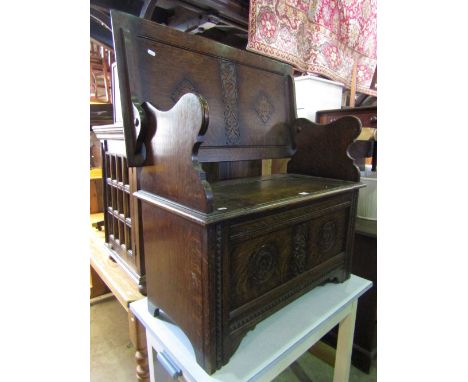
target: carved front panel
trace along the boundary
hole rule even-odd
[[[146,38],[136,40],[135,53],[132,57],[141,72],[143,67],[148,73],[144,80],[132,82],[135,97],[150,102],[161,110],[170,110],[182,95],[192,91],[207,99],[210,111],[210,127],[205,137],[203,147],[240,145],[259,146],[287,146],[291,145],[289,128],[283,123],[290,118],[287,95],[289,86],[283,74],[268,71],[233,60],[219,58],[195,49],[189,50]],[[147,50],[156,51],[156,56],[148,55]],[[186,62],[193,62],[193,65],[186,65]],[[255,83],[256,87],[248,86]]]
[[[242,243],[236,246],[233,250],[230,257],[231,261],[231,270],[230,274],[231,280],[231,309],[234,309],[280,285],[289,278],[289,263],[288,259],[291,251],[291,228],[268,234]]]
[[[235,244],[230,254],[230,292],[231,296],[230,307],[232,311],[272,291],[277,287],[312,269],[324,262],[345,251],[349,208],[343,207],[339,209],[329,208],[323,210],[318,217],[301,219],[301,208],[295,211],[298,219],[294,220],[287,226],[281,225],[279,229],[271,231],[269,225],[265,223],[264,234],[258,233],[252,238]],[[265,217],[266,221],[275,220],[275,215]],[[246,228],[251,226],[246,223]]]
[[[347,226],[347,220],[348,210],[341,210],[321,217],[312,222],[309,233],[311,239],[309,243],[310,247],[309,252],[311,255],[308,257],[307,270],[327,260],[340,253],[345,251]]]

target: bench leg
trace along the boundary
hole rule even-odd
[[[142,382],[150,382],[148,362],[148,358],[146,338],[145,328],[141,324],[129,309],[128,316],[130,339],[136,350],[135,356],[136,364],[136,373],[137,381]]]
[[[351,361],[356,314],[357,304],[357,299],[351,305],[349,314],[340,322],[339,327],[337,345],[335,362],[333,382],[348,382],[350,373]]]

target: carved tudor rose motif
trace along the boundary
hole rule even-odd
[[[258,116],[263,123],[266,124],[271,117],[275,110],[273,105],[268,96],[262,90],[258,95],[255,102],[254,107],[255,110]]]
[[[177,101],[184,95],[188,93],[195,93],[197,92],[195,86],[187,78],[183,78],[176,86],[171,95],[171,99],[175,102],[179,102]]]
[[[259,250],[252,255],[249,260],[249,278],[253,285],[259,285],[264,283],[270,279],[274,272],[276,265],[277,252],[275,247],[271,244],[266,244],[261,246]]]
[[[327,221],[321,228],[319,234],[318,244],[318,248],[320,252],[326,252],[330,250],[334,245],[336,241],[336,237],[337,229],[335,221]]]

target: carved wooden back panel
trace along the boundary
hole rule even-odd
[[[113,31],[121,90],[124,114],[131,112],[131,103],[150,103],[160,110],[170,110],[185,93],[196,93],[202,95],[209,105],[209,126],[199,153],[199,162],[214,162],[289,157],[294,153],[290,125],[295,118],[295,104],[292,68],[288,65],[251,53],[235,49],[201,37],[190,35],[120,12],[112,12]],[[148,157],[143,165],[150,165],[152,159]],[[127,116],[128,124],[133,116]]]

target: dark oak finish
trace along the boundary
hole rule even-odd
[[[126,156],[122,125],[118,123],[111,125],[94,126],[93,131],[101,142],[102,173],[103,181],[105,241],[111,250],[112,257],[127,273],[138,286],[141,293],[146,294],[144,254],[141,242],[139,203],[133,194],[138,188],[136,169],[128,166]]]
[[[205,175],[198,161],[198,148],[201,143],[201,138],[206,132],[208,125],[208,107],[205,101],[192,94],[186,94],[169,112],[160,112],[149,103],[144,105],[149,117],[153,122],[157,121],[157,127],[155,133],[147,131],[147,138],[152,143],[145,146],[148,157],[147,165],[138,170],[141,181],[140,188],[148,192],[203,212],[210,212],[212,208],[212,199],[209,185],[205,179]],[[176,130],[179,134],[173,134]]]
[[[322,124],[333,122],[345,116],[353,116],[359,118],[363,127],[368,127],[377,128],[377,106],[366,106],[364,107],[348,107],[340,109],[322,110],[316,112],[316,120]],[[377,140],[370,140],[368,141],[357,141],[352,144],[349,149],[349,154],[363,171],[365,162],[365,158],[372,157],[372,170],[377,171]]]
[[[294,124],[297,132],[297,136],[296,141],[298,150],[291,160],[288,164],[288,172],[294,172],[304,174],[355,181],[359,181],[360,175],[358,167],[355,166],[352,158],[348,153],[348,146],[359,134],[361,130],[361,126],[358,120],[354,117],[346,117],[337,120],[334,124],[320,126],[306,119],[297,119]]]
[[[252,53],[242,51],[195,36],[184,34],[126,14],[113,11],[112,20],[122,107],[124,146],[108,143],[107,149],[122,151],[135,175],[135,192],[130,191],[138,204],[137,219],[141,236],[136,240],[145,255],[146,282],[149,308],[157,313],[161,310],[183,330],[192,343],[198,362],[209,374],[227,363],[247,332],[263,319],[320,283],[332,280],[343,282],[350,274],[359,181],[359,172],[348,154],[348,147],[362,130],[359,119],[349,117],[324,126],[296,118],[292,67]],[[287,174],[260,177],[261,160],[274,158],[291,158]]]

